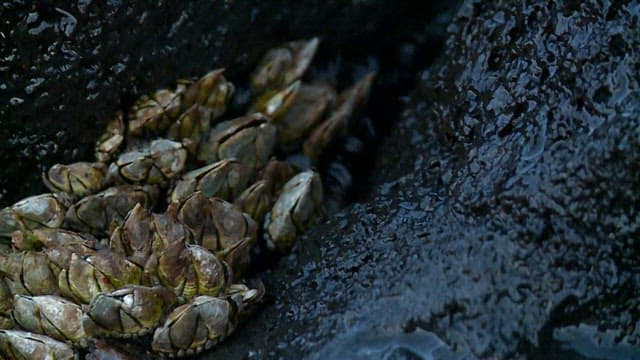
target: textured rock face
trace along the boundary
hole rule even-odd
[[[404,118],[381,149],[373,181],[376,185],[369,199],[342,212],[305,240],[270,278],[276,304],[265,309],[245,335],[220,350],[233,352],[243,345],[259,356],[292,358],[303,352],[313,358],[348,354],[355,358],[359,355],[452,358],[451,347],[459,357],[474,355],[481,358],[568,357],[632,358],[640,356],[637,307],[640,294],[638,230],[640,105],[639,25],[640,8],[637,2],[619,3],[571,2],[559,5],[541,1],[516,3],[467,2],[452,23],[443,61],[424,73],[419,87],[403,114]]]
[[[445,53],[440,62],[423,73],[399,123],[382,146],[372,176],[373,192],[360,202],[340,212],[302,239],[293,253],[264,275],[272,300],[218,350],[201,358],[301,358],[377,357],[397,358],[515,358],[570,357],[589,350],[589,357],[632,358],[638,355],[640,290],[638,228],[640,125],[639,2],[483,2],[466,2],[450,26]],[[208,24],[197,5],[186,5],[185,21],[180,21],[182,11],[163,5],[150,9],[131,9],[111,4],[100,10],[114,15],[93,20],[106,26],[97,36],[87,35],[88,49],[99,50],[93,61],[76,60],[70,74],[54,72],[21,105],[0,107],[11,125],[2,136],[17,153],[26,146],[25,155],[1,155],[13,159],[33,159],[54,132],[68,122],[54,122],[76,113],[79,119],[96,112],[96,136],[106,115],[120,102],[184,76],[200,74],[214,65],[197,57],[210,58],[223,47],[237,66],[246,68],[264,49],[284,39],[260,44],[256,55],[241,55],[228,34],[183,36],[172,46],[166,45],[173,25],[184,33],[201,34]],[[118,51],[118,25],[141,19],[145,11],[160,35],[150,38],[132,29],[128,47],[135,55]],[[311,25],[294,15],[282,15],[274,32],[287,39],[312,35]],[[35,71],[37,75],[19,76],[3,95],[12,99],[45,68],[21,67],[25,59],[7,64],[14,74]],[[384,14],[362,33],[333,31],[337,45],[378,34]],[[74,156],[73,147],[52,146],[39,161],[67,161]],[[44,13],[57,18],[58,36],[71,26],[54,7]],[[19,10],[24,36],[41,22],[26,22],[30,9]],[[47,61],[24,47],[19,58],[34,56],[37,64]],[[100,97],[92,98],[90,84],[98,75]],[[95,136],[87,136],[75,154],[90,148]],[[36,114],[47,119],[22,127],[21,119],[35,119]],[[14,183],[13,172],[2,173],[3,184]],[[383,2],[354,2],[349,6],[375,6]],[[329,10],[322,19],[344,19]],[[68,40],[54,40],[60,52]],[[27,185],[2,185],[11,191]],[[598,338],[605,339],[599,346],[588,344]],[[72,36],[76,35],[84,22],[78,21]],[[431,25],[410,28],[417,33]],[[61,90],[78,87],[78,94]],[[139,49],[133,44],[147,38]],[[365,47],[375,49],[370,39]]]

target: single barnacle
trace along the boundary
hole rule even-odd
[[[180,112],[182,104],[182,95],[186,86],[179,86],[175,92],[167,89],[159,90],[150,96],[143,96],[135,103],[128,116],[129,121],[128,126],[129,134],[136,136],[141,135],[146,132],[158,132],[166,129],[170,126],[172,121]]]
[[[258,94],[273,89],[280,89],[287,86],[302,77],[312,60],[318,47],[319,42],[319,38],[313,38],[307,41],[295,41],[287,43],[280,47],[270,50],[264,57],[252,76],[251,82],[254,93]]]
[[[140,284],[142,277],[142,268],[125,258],[121,255],[111,251],[103,250],[87,256],[80,256],[74,253],[71,254],[71,258],[67,267],[61,270],[58,276],[58,284],[61,294],[82,303],[88,304],[97,295],[101,292],[109,292],[126,285],[131,285]]]
[[[363,77],[354,85],[341,93],[337,101],[336,109],[331,114],[328,119],[323,122],[313,130],[303,145],[304,154],[315,161],[320,157],[324,150],[334,139],[337,134],[346,134],[350,125],[351,120],[366,102],[369,92],[375,76],[375,72],[370,72]]]
[[[128,337],[141,336],[155,329],[177,300],[173,292],[163,287],[150,287],[131,285],[119,289],[109,293],[98,294],[90,303],[82,320],[85,331],[90,336]]]
[[[301,86],[301,81],[297,81],[281,90],[275,90],[267,92],[258,98],[249,109],[248,114],[259,112],[269,117],[275,123],[279,122],[281,118],[291,107],[294,104]]]
[[[249,166],[256,168],[260,168],[266,164],[274,149],[276,138],[276,129],[274,125],[268,122],[268,119],[263,115],[259,113],[241,117],[231,120],[222,122],[213,127],[202,143],[198,152],[198,159],[207,163],[212,163],[224,159],[235,159]]]
[[[114,251],[128,257],[132,261],[144,266],[144,262],[150,254],[152,250],[154,230],[152,224],[152,214],[140,204],[136,204],[134,208],[127,213],[122,224],[114,229],[109,240],[109,248]]]
[[[155,330],[152,345],[152,349],[159,354],[171,357],[197,354],[212,347],[224,339],[235,330],[237,323],[237,304],[227,299],[208,296],[199,296],[194,298],[188,303],[178,307],[168,315],[163,325]]]
[[[77,162],[68,165],[58,164],[53,165],[43,176],[43,182],[52,192],[62,192],[79,196],[83,196],[102,190],[107,184],[107,166],[101,162],[88,163],[90,162]]]
[[[63,341],[70,341],[74,343],[82,343],[87,336],[82,325],[82,310],[80,306],[66,299],[56,296],[48,295],[34,296],[16,295],[14,300],[13,317],[15,324],[28,331],[50,336],[55,339]]]
[[[187,87],[184,93],[182,110],[185,110],[194,104],[208,108],[211,113],[211,119],[214,120],[220,117],[226,110],[226,106],[235,91],[233,84],[227,81],[223,75],[224,69],[217,69],[208,73]]]
[[[196,155],[197,151],[197,145],[202,135],[209,131],[211,123],[214,121],[215,111],[212,109],[195,103],[177,118],[167,131],[166,138],[177,141],[181,141],[186,144],[186,147],[190,154]]]
[[[148,148],[145,148],[139,151],[133,151],[122,154],[118,158],[109,168],[109,179],[120,183],[125,182],[153,184],[160,184],[179,175],[185,168],[188,152],[185,146],[181,143],[165,139],[159,139],[151,142]]]
[[[123,115],[119,113],[108,123],[106,132],[97,140],[95,147],[95,157],[97,161],[105,163],[109,162],[114,154],[118,151],[124,140],[124,135],[125,129],[123,121]]]
[[[188,300],[197,295],[218,295],[224,292],[232,276],[227,264],[221,261],[212,253],[199,245],[187,245],[183,242],[174,242],[158,254],[152,254],[145,267],[145,281],[151,284],[164,286],[172,290],[183,300]]]
[[[171,208],[177,208],[176,212],[179,220],[189,227],[194,235],[194,241],[205,248],[216,253],[230,265],[236,274],[241,274],[248,265],[251,248],[256,241],[257,233],[257,223],[247,215],[243,213],[231,204],[220,199],[204,197],[199,191],[189,196],[182,204],[172,204]]]
[[[260,175],[260,179],[246,189],[235,199],[234,204],[244,212],[251,216],[252,219],[262,220],[264,216],[271,208],[276,199],[277,193],[288,180],[296,174],[296,169],[290,164],[286,162],[275,160],[271,160],[265,167]]]
[[[325,113],[329,107],[335,100],[335,91],[332,87],[325,84],[318,84],[310,85],[302,84],[291,104],[278,118],[272,118],[278,127],[278,137],[279,145],[288,148],[298,145],[298,142],[309,134],[312,129],[321,121]]]
[[[252,174],[253,169],[234,159],[225,159],[204,167],[196,169],[188,173],[184,174],[176,184],[169,196],[169,202],[181,202],[194,192],[199,191],[206,197],[216,197],[228,200],[234,199],[245,189]]]
[[[90,247],[95,247],[97,244],[97,240],[93,235],[86,233],[80,233],[62,229],[48,229],[40,229],[17,231],[12,234],[12,244],[15,249],[20,250],[39,250],[43,248],[50,248],[60,246],[64,246],[81,244]]]
[[[115,227],[123,222],[124,217],[135,205],[139,203],[146,208],[150,208],[157,198],[158,188],[151,186],[122,185],[107,189],[99,193],[85,197],[68,208],[65,218],[65,227],[71,228],[79,231],[88,232],[95,234],[109,234]]]
[[[37,295],[54,294],[58,293],[58,289],[56,275],[49,265],[49,259],[44,253],[27,251],[13,253],[6,255],[0,255],[0,281],[3,280],[11,294]]]
[[[72,347],[67,343],[55,340],[47,336],[24,331],[14,330],[0,330],[0,358],[20,360],[68,360],[77,359]]]
[[[267,247],[273,250],[287,251],[292,246],[296,235],[322,216],[322,204],[323,194],[321,181],[318,174],[310,170],[298,174],[287,182],[272,209],[266,216],[264,225],[265,229],[265,238]]]
[[[63,223],[64,217],[70,202],[69,197],[63,194],[42,194],[26,198],[10,206],[0,210],[0,237],[4,236],[9,237],[15,230],[26,230],[45,227],[48,228],[59,228]]]

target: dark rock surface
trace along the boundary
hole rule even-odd
[[[373,181],[376,186],[368,199],[339,213],[305,239],[268,279],[274,302],[215,354],[239,356],[245,351],[258,358],[298,358],[301,353],[313,358],[467,358],[594,358],[627,359],[640,358],[640,288],[638,226],[640,143],[640,36],[640,7],[637,2],[569,2],[553,5],[542,1],[513,3],[467,2],[453,23],[443,60],[423,74],[421,85],[408,104],[398,127],[381,147]]]
[[[640,7],[637,1],[497,2],[467,2],[452,23],[444,57],[420,76],[420,85],[407,102],[401,120],[381,147],[371,178],[372,191],[359,202],[333,216],[300,240],[294,252],[264,275],[271,301],[216,350],[201,358],[384,358],[388,359],[515,358],[640,358],[639,196],[640,114]],[[2,17],[2,32],[7,35],[10,25],[21,24],[12,43],[19,54],[1,64],[9,86],[2,90],[2,162],[9,162],[0,178],[4,204],[42,190],[33,186],[40,176],[24,170],[90,156],[89,150],[107,116],[139,95],[183,77],[200,74],[220,62],[242,74],[264,49],[287,39],[311,36],[319,24],[326,24],[328,52],[351,54],[351,60],[373,56],[387,72],[382,79],[395,77],[389,66],[403,63],[395,54],[387,64],[382,54],[412,53],[408,70],[427,63],[424,52],[411,52],[411,43],[424,44],[427,12],[420,13],[416,5],[392,5],[400,2],[356,1],[350,3],[318,2],[317,21],[289,2],[278,3],[277,25],[260,27],[261,33],[245,27],[250,8],[230,2],[247,11],[223,32],[209,30],[211,12],[224,11],[186,5],[184,12],[164,3],[145,10],[110,1],[98,10],[72,10],[78,22],[69,39],[62,36],[74,23],[52,6],[34,10],[16,1],[10,17]],[[28,12],[37,12],[55,27],[41,31],[59,54],[73,48],[79,58],[50,57],[59,63],[48,65],[45,42],[40,38],[32,45],[28,31],[42,27],[42,20],[28,21]],[[252,35],[252,51],[234,48],[238,34]],[[79,29],[93,22],[102,28],[96,35],[80,35]],[[124,35],[117,28],[142,19],[154,25],[134,26]],[[371,26],[354,25],[346,19],[359,19],[353,14],[368,15]],[[46,78],[28,97],[23,90],[37,78]],[[384,25],[403,30],[388,38],[382,37]],[[93,133],[82,136],[85,126],[76,121],[96,123]],[[392,16],[397,6],[415,17]],[[173,24],[187,37],[169,37]],[[392,46],[394,36],[417,36]],[[4,105],[13,96],[26,100],[15,106]],[[1,49],[1,60],[11,55],[9,47]],[[258,6],[257,19],[270,12]],[[378,17],[365,11],[375,7]],[[60,139],[50,137],[63,129]],[[203,43],[191,41],[203,35]]]

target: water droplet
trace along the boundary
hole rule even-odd
[[[10,100],[10,104],[16,106],[14,105],[18,105],[24,102],[24,100],[20,98],[16,97],[12,97]]]

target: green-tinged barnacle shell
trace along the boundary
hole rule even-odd
[[[187,245],[183,242],[174,242],[158,254],[152,254],[145,267],[145,282],[155,285],[162,285],[172,290],[182,299],[190,299],[197,295],[211,295],[216,296],[223,293],[232,276],[231,271],[227,265],[206,249],[197,245]]]
[[[13,316],[15,324],[25,330],[49,336],[58,340],[80,343],[87,337],[82,325],[82,310],[80,306],[66,299],[56,296],[49,295],[35,296],[15,295],[14,302]]]
[[[210,109],[212,121],[218,118],[226,111],[226,106],[233,94],[235,89],[233,85],[225,79],[223,75],[224,69],[216,69],[204,75],[204,76],[188,86],[185,91],[183,101],[184,105],[181,109],[185,110],[193,104],[196,104]]]
[[[124,135],[125,129],[123,120],[123,116],[120,112],[108,123],[106,132],[100,137],[95,146],[95,157],[97,161],[105,163],[109,162],[115,153],[117,153],[124,140]]]
[[[183,175],[177,183],[169,196],[169,202],[181,202],[194,192],[199,191],[206,197],[216,197],[228,200],[236,198],[246,187],[252,175],[253,169],[234,159],[225,159],[204,167],[199,168]]]
[[[101,162],[88,163],[90,162],[78,162],[67,165],[59,164],[53,165],[47,172],[43,174],[43,182],[51,191],[68,193],[73,195],[82,196],[102,190],[107,184],[107,166]]]
[[[99,193],[85,197],[68,208],[65,218],[65,227],[85,232],[89,232],[98,235],[108,234],[118,225],[122,223],[125,216],[135,205],[139,203],[146,208],[150,208],[154,203],[158,195],[158,189],[153,186],[122,185],[107,189]]]
[[[177,90],[173,91],[165,89],[157,91],[150,96],[143,96],[135,103],[128,116],[129,121],[128,126],[128,131],[130,135],[138,136],[148,132],[155,133],[165,130],[171,125],[173,119],[180,113],[182,105],[182,94],[185,88],[179,86]]]
[[[122,154],[118,158],[109,168],[109,178],[116,182],[125,182],[155,184],[159,184],[178,176],[184,170],[187,158],[188,152],[185,146],[181,143],[165,139],[159,139],[151,142],[150,146],[139,151],[133,151]]]
[[[173,292],[163,287],[149,287],[132,285],[124,287],[109,293],[98,294],[91,302],[83,318],[83,325],[86,333],[90,336],[129,337],[140,336],[150,332],[158,326],[171,307],[176,303],[177,299]]]
[[[238,210],[234,205],[220,199],[204,197],[199,191],[188,197],[181,205],[171,204],[177,207],[177,215],[179,220],[191,229],[196,243],[211,251],[218,253],[233,266],[240,264],[240,268],[233,267],[234,272],[241,273],[243,268],[248,264],[250,250],[256,240],[257,234],[257,223],[247,215]],[[233,258],[227,257],[227,254],[233,255]]]
[[[142,268],[118,254],[107,250],[104,250],[88,256],[79,256],[73,252],[67,268],[61,270],[58,277],[58,284],[62,295],[82,303],[88,304],[97,295],[101,292],[109,292],[126,285],[131,285],[140,284],[142,276]]]
[[[280,122],[283,115],[290,109],[298,95],[301,85],[301,81],[297,81],[281,90],[275,90],[267,92],[258,98],[250,108],[248,112],[250,114],[258,112],[267,116],[275,123]]]
[[[231,120],[222,122],[213,127],[202,143],[198,152],[198,159],[209,164],[224,159],[235,159],[251,167],[258,168],[264,166],[273,152],[276,139],[276,129],[274,125],[268,122],[267,118],[263,114],[256,113],[251,115],[241,117]]]
[[[163,325],[155,330],[151,349],[159,354],[170,357],[196,354],[211,348],[232,333],[237,323],[237,307],[234,302],[225,299],[207,296],[198,296],[188,303],[178,307],[168,315]]]
[[[351,87],[341,93],[337,102],[336,108],[327,119],[314,129],[304,143],[303,148],[304,154],[315,161],[320,157],[324,150],[338,134],[346,134],[351,121],[367,100],[370,89],[376,74],[374,71],[367,74]]]
[[[323,194],[321,181],[319,175],[310,170],[300,173],[287,182],[272,209],[267,215],[265,221],[265,238],[268,249],[286,251],[290,249],[297,234],[305,229],[311,224],[322,216],[322,204]]]
[[[68,344],[51,338],[47,336],[36,334],[30,332],[15,330],[0,330],[0,358],[16,360],[68,360],[77,359],[72,347]]]
[[[318,37],[305,41],[295,41],[287,43],[280,47],[270,50],[264,57],[252,76],[251,82],[254,93],[258,94],[273,89],[280,89],[288,85],[302,77],[312,60],[318,47],[319,41]]]
[[[70,203],[70,199],[67,195],[61,194],[42,194],[26,198],[10,206],[0,210],[0,237],[9,237],[15,230],[26,230],[45,227],[48,228],[58,228],[63,224],[65,213]]]
[[[32,230],[17,231],[12,234],[12,244],[15,249],[20,250],[39,250],[43,248],[50,248],[59,246],[76,245],[83,245],[89,247],[95,247],[97,244],[97,240],[92,234],[74,232],[69,230],[59,229],[36,229]]]
[[[38,252],[17,252],[6,255],[0,255],[0,279],[3,280],[11,294],[34,295],[57,294],[58,288],[55,274],[50,267],[48,258],[44,253]]]
[[[289,147],[295,145],[299,145],[298,142],[309,134],[312,129],[320,122],[330,105],[336,99],[335,90],[330,86],[323,84],[316,84],[310,85],[302,84],[291,104],[279,118],[273,118],[278,128],[278,139],[280,146]]]

